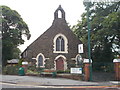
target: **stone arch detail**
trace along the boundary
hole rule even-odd
[[[58,11],[61,11],[61,18],[65,19],[65,12],[61,6],[60,4],[59,6],[55,12],[54,13],[54,19],[58,19],[59,18],[58,15]]]
[[[83,62],[83,59],[81,55],[79,54],[77,54],[75,58],[75,62],[77,63],[75,63],[77,67],[78,61],[78,57],[79,59],[79,60]]]
[[[64,34],[60,33],[56,35],[53,40],[53,53],[68,53],[68,40],[66,36]],[[56,51],[56,40],[60,35],[64,40],[64,46],[65,44],[64,48],[65,46],[64,51]]]
[[[59,58],[63,58],[63,63],[64,61],[63,65],[64,63],[64,72],[67,68],[67,64],[66,57],[63,55],[59,55],[55,58],[54,63],[54,69],[57,70],[56,66],[57,68],[56,63],[56,62]]]
[[[42,56],[43,60],[43,66],[40,66],[41,67],[45,67],[45,56],[41,53],[39,53],[36,58],[36,67],[39,67],[38,64],[39,60],[38,62],[39,56]]]

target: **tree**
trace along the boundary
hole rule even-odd
[[[98,62],[111,62],[113,60],[114,56],[117,52],[118,55],[120,53],[116,51],[116,49],[120,49],[120,17],[120,0],[119,2],[111,3],[94,3],[96,2],[90,3],[90,15],[91,31],[91,49],[93,61],[94,60]],[[79,21],[77,25],[73,26],[74,33],[85,43],[83,44],[87,44],[87,23],[86,12],[82,14],[82,21]]]
[[[23,20],[17,11],[13,10],[6,6],[0,6],[1,11],[2,9],[1,19],[0,21],[2,21],[2,58],[3,66],[6,65],[6,60],[8,60],[14,58],[18,58],[20,51],[18,48],[19,45],[24,44],[24,40],[22,36],[23,35],[25,35],[29,41],[31,34],[30,36],[30,32],[29,29],[27,25]]]

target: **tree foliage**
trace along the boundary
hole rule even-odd
[[[98,3],[92,2],[94,3],[89,3],[90,14],[89,15],[91,27],[91,48],[92,56],[93,60],[98,61],[109,62],[113,60],[115,54],[120,54],[117,50],[120,49],[120,0],[119,2],[111,3]],[[87,26],[87,18],[86,16],[87,12],[86,12],[82,14],[82,20],[78,22],[79,23],[71,28],[73,29],[75,34],[82,40],[84,44],[87,44],[88,35]],[[86,8],[86,3],[85,6]]]
[[[20,15],[17,11],[13,10],[6,6],[0,6],[0,8],[2,11],[1,17],[0,20],[2,23],[2,61],[4,66],[6,64],[6,60],[8,60],[14,58],[18,58],[19,56],[20,51],[17,47],[25,42],[24,41],[24,40],[22,36],[25,35],[29,41],[30,35],[31,37],[29,29],[27,25],[23,20]]]

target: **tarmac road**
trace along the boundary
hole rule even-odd
[[[73,88],[77,89],[81,88],[83,90],[86,88],[91,88],[91,90],[95,90],[93,89],[97,90],[97,89],[94,88],[99,88],[98,90],[102,90],[100,89],[104,88],[104,90],[108,89],[113,90],[111,89],[116,90],[120,90],[120,86],[119,88],[118,85],[119,82],[112,81],[106,82],[90,82],[75,80],[68,79],[62,78],[46,78],[31,76],[23,76],[7,75],[2,75],[2,76],[0,75],[2,79],[0,79],[0,85],[2,85],[2,88],[8,88],[10,89],[9,90],[11,89],[9,88],[27,88],[31,89],[29,88],[67,88],[65,89],[69,88],[69,90],[70,90],[70,87],[73,90],[74,90]],[[5,89],[3,89],[1,89],[3,90]]]

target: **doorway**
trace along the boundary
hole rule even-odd
[[[64,70],[64,58],[60,57],[56,60],[56,70]]]

